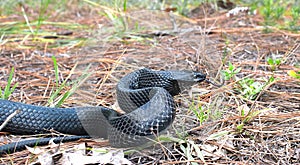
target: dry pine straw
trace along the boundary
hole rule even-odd
[[[78,63],[78,67],[73,74],[72,79],[76,79],[88,65],[92,64],[91,70],[92,74],[82,87],[77,90],[75,95],[68,99],[63,106],[84,105],[102,105],[109,106],[114,103],[115,98],[114,87],[120,77],[140,66],[145,66],[156,69],[187,68],[186,59],[191,61],[201,69],[215,65],[204,60],[211,58],[209,51],[222,57],[224,48],[228,47],[233,52],[227,60],[232,62],[237,67],[242,67],[242,74],[251,75],[256,81],[260,77],[273,75],[281,79],[264,90],[256,101],[246,99],[233,91],[236,82],[230,81],[224,88],[216,89],[208,85],[203,84],[197,87],[207,89],[210,93],[198,95],[202,104],[211,106],[212,109],[223,109],[222,117],[214,120],[210,119],[200,126],[193,114],[189,113],[192,117],[191,134],[188,138],[194,141],[200,149],[213,154],[204,157],[205,163],[268,164],[279,163],[284,164],[299,163],[300,157],[300,136],[300,113],[299,80],[292,79],[285,74],[288,69],[295,69],[293,61],[299,61],[299,48],[286,59],[286,63],[280,66],[274,75],[268,68],[264,58],[272,53],[281,52],[286,53],[293,52],[292,48],[297,47],[298,34],[278,30],[276,33],[262,34],[261,29],[249,27],[245,28],[241,27],[235,28],[233,23],[223,17],[217,18],[219,22],[215,23],[216,17],[210,18],[214,24],[222,22],[222,29],[212,29],[205,42],[211,43],[205,45],[203,50],[192,44],[196,41],[201,41],[203,36],[197,34],[177,36],[173,37],[162,37],[154,48],[146,44],[136,43],[126,45],[119,43],[113,44],[94,53],[90,50],[81,53],[85,55],[73,55],[69,57],[57,56],[59,65],[61,81],[70,74],[70,70]],[[14,81],[19,83],[18,87],[10,99],[37,105],[44,105],[53,91],[55,80],[51,58],[42,52],[24,51],[18,51],[9,48],[5,48],[0,59],[0,87],[6,86],[7,76],[12,66],[17,67]],[[179,149],[177,144],[161,144],[154,152],[142,151],[130,156],[129,160],[138,163],[149,163],[184,164],[189,162]],[[261,110],[270,109],[252,117],[248,122],[244,123],[244,128],[240,132],[235,128],[245,119],[238,114],[238,107],[245,104],[249,106],[253,112]],[[31,159],[26,150],[0,159],[5,162],[26,162]],[[230,134],[218,140],[211,140],[207,139],[211,134],[227,130]],[[196,55],[197,51],[203,53],[200,60],[194,60],[191,56]],[[217,150],[211,151],[207,150],[206,145],[217,146]],[[162,59],[172,59],[172,63],[162,63]],[[186,114],[189,107],[185,107],[184,111],[178,114]],[[183,94],[183,100],[193,100]],[[225,39],[231,40],[229,45],[225,45]],[[204,162],[197,157],[196,162]],[[214,100],[221,100],[217,105]],[[206,26],[210,28],[209,20]],[[208,62],[205,66],[199,64]],[[244,52],[251,51],[250,55]],[[204,23],[198,19],[199,24]],[[174,59],[174,55],[180,56]],[[235,18],[237,23],[239,18]],[[23,156],[28,157],[23,160]]]
[[[234,162],[238,163],[243,161],[267,163],[276,162],[288,162],[293,163],[299,161],[299,120],[300,116],[299,111],[299,82],[285,76],[281,72],[276,76],[282,79],[264,91],[267,96],[261,95],[259,100],[253,101],[244,99],[231,91],[236,82],[229,83],[225,87],[218,89],[205,85],[203,86],[211,92],[205,95],[200,95],[201,100],[207,104],[211,104],[214,97],[223,92],[222,106],[230,107],[221,119],[215,121],[211,120],[199,127],[194,126],[192,130],[197,131],[197,136],[190,135],[191,137],[201,149],[206,150],[203,146],[209,144],[213,146],[217,146],[226,155],[220,157],[212,151],[210,153],[219,158],[210,160],[210,156],[206,156],[205,162],[223,163]],[[21,101],[26,100],[27,103],[38,104],[43,104],[48,98],[53,86],[55,85],[53,68],[51,58],[46,58],[38,55],[26,56],[19,54],[12,56],[2,56],[0,65],[3,66],[1,80],[1,86],[5,85],[10,66],[18,63],[14,82],[18,82],[19,86],[11,98],[14,100],[21,98]],[[67,77],[77,61],[80,61],[79,66],[84,68],[91,63],[94,67],[98,68],[83,87],[84,89],[79,88],[77,95],[68,100],[65,105],[80,104],[79,99],[84,104],[96,105],[100,99],[103,105],[109,105],[113,102],[115,95],[113,92],[117,79],[130,70],[134,70],[134,66],[126,65],[121,63],[118,68],[109,77],[110,71],[117,62],[119,58],[94,58],[96,55],[83,60],[74,56],[71,58],[62,57],[58,58],[61,77]],[[236,126],[242,122],[243,118],[236,114],[237,105],[241,105],[245,103],[255,106],[253,111],[265,109],[270,105],[280,105],[280,108],[262,113],[254,117],[244,125],[242,132],[237,132]],[[183,155],[177,153],[170,147],[155,162],[181,163],[188,162]],[[221,142],[217,140],[206,140],[203,136],[209,137],[209,135],[221,131],[228,131],[233,134],[228,136],[226,140]],[[4,158],[3,161],[8,161],[13,157],[16,162],[25,160],[19,158],[27,154],[27,150]],[[138,156],[140,164],[144,158],[149,164],[158,154],[147,155],[143,154]],[[250,74],[254,74],[264,76],[271,74],[266,71],[255,71],[244,68],[243,72]],[[75,70],[73,79],[80,76],[83,70]],[[293,89],[293,92],[284,92],[285,87],[289,89]],[[252,65],[251,63],[243,62],[240,66]],[[137,157],[133,156],[132,155],[131,160],[136,163]],[[205,128],[212,127],[209,133],[205,132]],[[232,97],[240,103],[227,99]],[[257,63],[258,66],[264,66],[264,63]],[[108,79],[99,79],[99,77],[108,77]],[[280,90],[274,87],[280,85]],[[112,50],[113,57],[116,50]],[[272,96],[272,100],[267,99]],[[197,162],[202,162],[198,158]],[[97,93],[95,100],[95,93]],[[170,154],[174,156],[167,156]]]

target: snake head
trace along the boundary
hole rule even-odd
[[[206,75],[200,72],[186,71],[170,71],[170,72],[172,76],[173,80],[180,82],[184,82],[193,84],[201,82],[205,80],[206,79]]]
[[[206,79],[206,75],[202,73],[198,72],[188,71],[170,71],[168,72],[172,75],[169,77],[173,77],[171,79],[172,84],[170,88],[167,88],[171,95],[173,96],[178,94],[182,91],[188,89],[193,85],[200,82],[204,81]]]
[[[194,81],[197,82],[201,82],[205,80],[206,78],[206,74],[205,74],[198,72],[193,72]]]

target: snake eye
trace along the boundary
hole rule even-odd
[[[194,72],[194,81],[199,82],[204,81],[206,79],[206,75],[199,72]]]

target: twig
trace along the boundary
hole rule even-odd
[[[7,117],[5,121],[1,124],[0,129],[0,131],[7,125],[10,120],[20,112],[20,110],[17,110],[15,111]]]

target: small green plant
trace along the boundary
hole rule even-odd
[[[193,102],[189,109],[192,110],[195,115],[199,121],[200,125],[202,125],[202,123],[206,121],[209,117],[210,113],[210,111],[205,111],[202,106],[198,106],[198,108]]]
[[[267,32],[271,32],[271,30],[268,26],[275,26],[281,29],[287,29],[293,31],[298,31],[300,28],[299,22],[300,14],[300,10],[299,3],[296,2],[298,1],[287,1],[267,0],[256,0],[249,2],[245,2],[247,3],[251,6],[252,10],[258,10],[261,15],[263,16],[264,20],[263,24],[265,27],[264,31]]]
[[[229,80],[235,76],[235,75],[241,71],[241,68],[235,68],[235,66],[233,66],[231,62],[229,62],[228,67],[228,69],[226,70],[222,70],[222,73],[225,79],[225,80]]]
[[[270,64],[271,71],[275,71],[282,62],[282,60],[277,58],[267,58],[267,62],[269,66]]]
[[[298,20],[299,22],[300,12],[300,7],[298,6],[294,6],[293,8],[292,6],[291,13],[292,19],[289,23],[289,28],[294,31],[298,31],[300,29],[300,25],[297,26]]]
[[[264,112],[269,111],[269,109],[262,109],[264,110],[259,110],[251,111],[251,110],[246,114],[245,114],[242,116],[240,117],[242,118],[241,123],[236,126],[236,128],[237,132],[241,133],[243,131],[244,127],[245,124],[252,120],[261,113]]]
[[[4,99],[8,99],[17,86],[19,84],[17,83],[15,84],[11,87],[12,80],[14,72],[14,67],[11,68],[13,69],[11,69],[7,83],[7,84],[4,89],[4,90],[3,92],[0,86],[0,98]]]
[[[238,82],[238,83],[240,87],[241,93],[243,97],[251,100],[255,100],[258,94],[262,91],[264,87],[275,80],[274,77],[271,77],[267,80],[265,80],[265,83],[260,82],[253,80],[255,79],[249,78],[243,79]]]
[[[268,25],[273,25],[277,22],[274,21],[277,21],[282,18],[283,15],[285,10],[285,4],[283,4],[279,2],[271,0],[263,0],[262,3],[262,13],[264,18],[265,24],[265,25],[270,26]]]
[[[254,79],[249,78],[245,78],[247,79],[244,79],[240,81],[239,80],[239,84],[241,87],[242,95],[246,98],[252,100],[254,100],[256,97],[259,92],[260,94],[260,92],[263,88],[264,84],[263,84],[260,82],[254,81]]]

